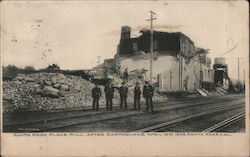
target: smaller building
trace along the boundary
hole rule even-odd
[[[215,85],[220,86],[227,90],[229,89],[229,86],[230,80],[228,76],[228,64],[227,66],[225,58],[221,58],[222,57],[218,58],[215,58],[213,68],[215,74],[214,77],[214,81]]]

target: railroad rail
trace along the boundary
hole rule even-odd
[[[217,124],[213,125],[213,126],[208,128],[201,132],[213,132],[217,130],[226,126],[232,125],[234,123],[242,118],[246,117],[245,116],[245,111],[242,112],[237,114]]]
[[[82,122],[73,124],[58,126],[57,126],[50,128],[44,128],[39,130],[38,132],[51,131],[53,131],[55,129],[61,129],[70,127],[80,125],[92,124],[95,123],[102,122],[110,120],[116,120],[124,118],[131,117],[140,116],[144,114],[149,114],[146,112],[141,111],[138,113],[126,115],[128,114],[126,114],[122,116],[112,117],[112,116],[107,118],[95,120],[91,120],[86,122]],[[218,111],[223,111],[235,108],[242,107],[244,103],[238,103],[238,104],[227,107],[221,106],[223,107],[219,107],[216,111],[216,112],[214,110],[212,111],[207,111],[207,114],[213,113],[220,112]],[[188,117],[184,116],[188,119],[193,118],[205,115],[207,115],[202,112],[202,114],[198,113],[200,115],[195,114],[195,117],[193,116],[194,117],[190,117],[188,118]],[[169,109],[164,109],[167,110]],[[165,110],[160,110],[163,111]],[[218,110],[219,109],[221,110]]]
[[[20,132],[18,131],[27,132],[41,132],[61,130],[67,129],[73,127],[88,125],[95,125],[95,123],[102,122],[106,123],[106,121],[123,119],[128,118],[146,115],[150,113],[140,110],[124,110],[104,111],[94,112],[96,111],[88,112],[84,112],[87,110],[83,110],[79,112],[78,111],[74,112],[66,112],[67,114],[63,112],[59,114],[53,115],[53,113],[49,116],[41,115],[37,118],[31,119],[29,120],[30,117],[28,116],[23,119],[23,117],[19,117],[24,121],[15,122],[7,126],[5,122],[3,126],[4,132]],[[202,106],[210,110],[215,107],[221,107],[227,105],[227,102],[234,101],[234,104],[244,104],[244,100],[237,96],[239,98],[233,97],[227,99],[223,98],[210,99],[202,100],[199,99],[195,101],[186,101],[168,102],[155,104],[156,108],[154,114],[158,114],[156,113],[162,114],[169,111],[177,109],[188,108],[192,109],[194,107]],[[26,130],[26,128],[34,128],[37,130]],[[16,117],[11,117],[15,120]],[[25,119],[30,121],[25,121]]]
[[[234,105],[233,105],[226,107],[221,107],[215,108],[212,110],[210,110],[194,114],[186,116],[181,117],[176,119],[171,120],[167,122],[166,122],[151,126],[137,130],[133,131],[136,132],[158,132],[163,130],[167,127],[174,124],[185,121],[191,119],[201,117],[206,115],[215,113],[232,109],[241,107],[245,107],[241,104],[244,104],[242,103]]]
[[[47,112],[49,113],[43,113],[39,115],[43,117],[42,119],[37,118],[38,115],[35,115],[35,120],[33,120],[31,116],[30,118],[29,116],[28,121],[25,122],[25,120],[20,123],[18,122],[13,122],[10,124],[8,124],[4,122],[4,127],[9,127],[19,125],[29,124],[36,123],[43,123],[59,120],[65,120],[74,118],[78,118],[92,116],[106,114],[122,112],[124,112],[124,110],[115,110],[119,108],[119,106],[115,106],[113,111],[97,111],[99,112],[94,111],[91,113],[87,113],[84,111],[91,111],[90,109],[86,110],[78,111],[70,111],[73,112],[77,112],[74,114],[70,114],[68,115],[66,114],[71,112],[69,111],[68,111],[57,113],[54,114],[58,114],[55,118],[50,118],[50,117],[46,115],[52,114],[54,113]],[[238,98],[232,98],[225,100],[224,100],[220,98],[215,98],[217,99],[212,99],[212,101],[208,101],[204,102],[204,100],[199,100],[194,102],[193,100],[189,100],[181,102],[159,102],[157,106],[161,108],[162,107],[166,107],[169,109],[175,109],[187,107],[192,107],[198,105],[205,105],[209,103],[228,102],[234,100],[238,100]],[[24,119],[25,115],[24,117],[20,117],[23,119]],[[188,103],[192,103],[193,104],[188,104]],[[61,116],[59,115],[60,113],[61,115]],[[15,119],[17,118],[16,116]]]
[[[29,128],[37,128],[37,130],[30,132],[34,132],[49,131],[54,129],[63,128],[61,129],[68,127],[78,125],[87,124],[104,121],[108,120],[112,120],[129,117],[142,115],[147,113],[143,111],[137,111],[127,110],[130,112],[124,112],[123,110],[119,110],[112,113],[117,114],[115,113],[121,112],[121,114],[119,115],[114,115],[109,113],[111,112],[91,113],[86,113],[85,115],[77,116],[73,116],[62,118],[50,119],[45,121],[43,120],[33,122],[14,125],[6,126],[4,126],[4,130],[10,131],[17,130],[17,128],[21,128],[21,129],[26,127]],[[193,103],[188,105],[184,103],[172,105],[171,106],[165,105],[161,105],[161,107],[158,107],[157,110],[162,111],[180,108],[194,107],[194,106],[210,104],[211,103],[216,103],[223,102],[232,101],[232,99],[227,99],[229,100],[222,100],[218,101],[214,100],[213,101]],[[101,116],[106,114],[107,116],[104,118],[96,118],[95,116],[99,115]],[[93,118],[88,120],[83,120],[83,121],[80,119],[84,119],[91,116],[93,116]],[[62,124],[64,123],[61,121],[65,121],[67,120],[70,122],[67,124]],[[53,125],[53,123],[56,123],[59,122],[59,125]]]

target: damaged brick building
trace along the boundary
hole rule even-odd
[[[153,82],[158,84],[159,90],[163,92],[168,92],[185,91],[192,90],[213,84],[214,77],[214,73],[211,67],[211,59],[207,57],[208,51],[202,48],[196,47],[193,41],[189,37],[184,34],[180,32],[170,32],[154,31],[153,34],[154,41],[153,44],[154,49],[153,70]],[[120,69],[124,70],[126,67],[130,73],[136,70],[146,70],[145,79],[149,79],[149,71],[148,71],[150,64],[149,65],[150,55],[150,30],[144,29],[140,31],[141,35],[135,38],[131,38],[131,28],[128,26],[123,26],[121,29],[121,35],[120,42],[117,49],[117,56],[116,54],[117,63]]]

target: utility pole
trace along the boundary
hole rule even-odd
[[[150,82],[152,85],[152,77],[153,71],[152,73],[153,69],[153,48],[154,50],[153,41],[153,20],[156,20],[156,18],[152,18],[154,17],[152,16],[157,14],[152,11],[148,11],[150,12],[150,19],[145,20],[148,21],[150,21],[150,54],[151,52],[150,59]]]
[[[240,71],[239,63],[239,59],[241,58],[237,58],[238,62],[238,83],[240,83],[240,79],[239,81],[240,77],[240,74],[239,69]]]
[[[240,59],[245,59],[243,58],[234,58],[237,59],[238,65],[238,83],[240,83]],[[243,79],[244,79],[244,78],[243,77]]]
[[[245,91],[245,70],[244,68],[243,79],[243,88]]]

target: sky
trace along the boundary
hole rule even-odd
[[[218,57],[225,57],[229,68],[229,76],[236,79],[238,66],[236,58],[240,58],[240,79],[242,79],[245,71],[246,76],[248,72],[249,39],[248,20],[248,3],[244,1],[143,1],[81,1],[25,1],[21,2],[13,1],[6,2],[1,2],[1,41],[2,63],[4,65],[13,64],[20,67],[32,66],[38,69],[47,67],[50,64],[55,63],[59,65],[61,69],[88,69],[97,65],[99,55],[102,63],[105,58],[112,58],[116,52],[120,37],[120,32],[121,26],[127,25],[132,27],[132,36],[139,36],[139,28],[149,28],[149,24],[146,20],[150,17],[149,10],[154,10],[156,19],[154,22],[155,30],[173,32],[181,32],[190,37],[197,47],[201,47],[209,50],[209,57],[213,58]],[[229,49],[234,49],[224,55]]]

